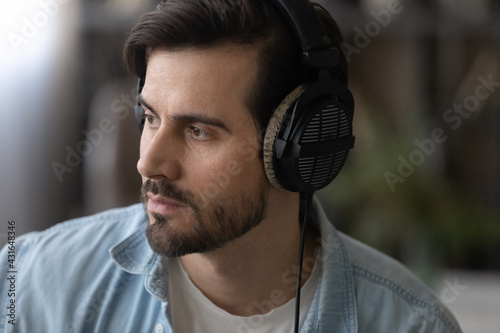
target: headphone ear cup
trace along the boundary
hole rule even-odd
[[[263,142],[263,162],[266,175],[271,184],[278,189],[284,189],[278,180],[275,170],[275,142],[279,132],[282,128],[283,122],[289,121],[284,116],[289,113],[287,112],[302,94],[307,90],[307,84],[302,84],[295,88],[291,93],[287,95],[275,110],[268,123]]]
[[[144,126],[145,122],[145,118],[144,117],[145,111],[141,104],[139,102],[139,97],[141,93],[145,83],[145,78],[139,78],[137,84],[136,103],[134,109],[134,115],[140,131],[142,133]]]
[[[344,105],[337,100],[327,97],[319,100],[308,108],[299,122],[293,136],[288,139],[286,149],[291,152],[278,159],[276,165],[281,170],[279,175],[286,179],[289,189],[297,191],[317,191],[330,184],[338,174],[344,165],[350,149],[354,147],[354,137],[352,133],[352,119]]]
[[[144,117],[145,111],[141,104],[139,104],[137,103],[134,108],[134,112],[135,118],[139,128],[140,132],[142,133],[144,126],[145,122],[145,118]]]
[[[323,93],[325,85],[316,83],[308,87],[301,85],[286,97],[274,113],[269,122],[263,144],[265,172],[269,180],[274,187],[295,192],[316,191],[330,184],[342,168],[347,158],[349,151],[354,145],[354,137],[352,133],[352,109],[349,100],[346,105],[337,97],[329,93]]]

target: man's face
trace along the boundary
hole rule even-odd
[[[188,49],[176,51],[153,50],[148,61],[146,81],[140,98],[146,112],[145,128],[142,135],[138,168],[143,180],[142,197],[149,219],[146,233],[153,251],[169,256],[177,256],[214,250],[241,236],[260,223],[266,215],[266,204],[270,185],[265,176],[259,155],[259,133],[245,102],[257,72],[257,50],[234,45],[226,45],[209,49]]]

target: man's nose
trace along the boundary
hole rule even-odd
[[[147,132],[143,133],[141,140],[141,149],[140,158],[137,164],[137,168],[139,172],[143,177],[151,179],[160,178],[166,178],[172,182],[180,177],[181,169],[180,161],[178,157],[181,149],[179,139],[174,136],[171,130],[164,128],[160,128],[159,130],[154,132],[155,133]],[[148,131],[145,127],[144,131]]]

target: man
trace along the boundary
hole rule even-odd
[[[131,33],[124,51],[127,67],[143,80],[139,97],[144,119],[138,168],[143,180],[141,204],[59,224],[43,232],[26,235],[16,241],[16,270],[14,287],[8,277],[2,276],[3,290],[11,288],[16,296],[3,296],[1,302],[3,313],[0,324],[2,331],[38,332],[291,332],[294,327],[294,309],[300,236],[301,194],[272,186],[263,164],[261,134],[272,116],[272,111],[289,92],[309,78],[302,68],[299,45],[276,7],[268,1],[171,0],[162,2],[155,11],[144,16]],[[318,203],[314,200],[306,234],[298,321],[302,332],[459,332],[458,323],[430,291],[398,263],[334,230]],[[322,19],[330,38],[340,44],[340,33],[330,16],[317,5],[316,11]],[[337,79],[345,85],[345,61],[342,57]],[[2,274],[8,274],[9,268],[2,265]],[[8,257],[5,248],[1,258]]]

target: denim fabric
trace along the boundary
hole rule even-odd
[[[1,298],[0,332],[52,333],[91,332],[119,333],[170,332],[168,297],[168,274],[165,261],[151,251],[144,233],[146,224],[142,205],[136,205],[125,208],[112,210],[89,217],[81,218],[59,224],[44,231],[23,235],[16,240],[16,256],[15,297],[9,296],[10,280],[6,246],[0,253],[0,276]],[[424,285],[399,263],[335,230],[320,207],[319,202],[315,199],[313,223],[317,223],[321,232],[321,260],[323,268],[315,295],[301,332],[381,332],[462,332],[453,316]],[[15,326],[9,323],[10,304],[13,298],[15,302]]]

